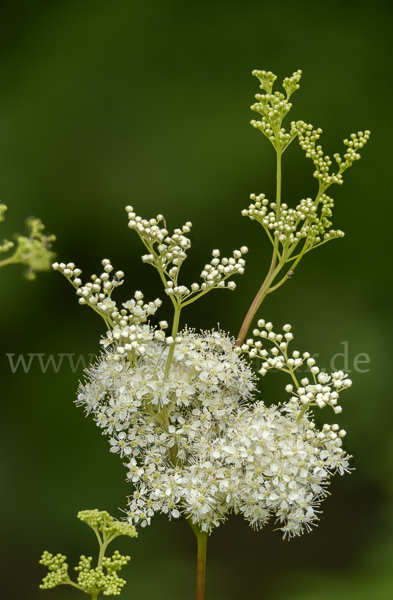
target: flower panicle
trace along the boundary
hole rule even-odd
[[[333,159],[326,155],[318,141],[323,131],[303,121],[292,121],[288,131],[281,125],[292,106],[288,99],[298,88],[302,73],[299,69],[291,77],[284,79],[283,85],[286,95],[277,91],[273,92],[273,85],[277,77],[270,72],[256,70],[251,73],[257,77],[264,93],[255,95],[257,101],[250,108],[261,116],[261,120],[252,120],[250,124],[265,135],[274,147],[277,157],[277,179],[276,200],[272,203],[262,194],[250,194],[251,204],[241,214],[261,224],[273,246],[272,264],[276,267],[267,276],[266,289],[258,304],[262,301],[264,296],[278,288],[290,278],[303,256],[312,250],[334,239],[344,237],[344,231],[333,228],[331,218],[333,213],[334,201],[326,192],[334,184],[342,185],[343,181],[343,173],[362,157],[360,152],[368,141],[371,133],[367,130],[351,134],[344,142],[346,149],[342,157],[338,152],[332,156],[337,166],[332,169]],[[318,189],[315,198],[301,199],[294,208],[281,201],[281,158],[283,153],[296,138],[307,158],[311,159],[315,169],[313,175],[318,180]],[[274,281],[282,269],[286,269],[286,273],[278,282]]]

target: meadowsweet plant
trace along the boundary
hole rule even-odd
[[[119,595],[122,588],[126,583],[124,579],[118,577],[117,572],[130,560],[130,556],[123,556],[116,550],[111,558],[105,556],[106,547],[117,537],[124,535],[132,538],[138,536],[134,526],[114,519],[105,511],[95,509],[78,512],[78,518],[92,528],[97,538],[99,546],[98,562],[96,567],[91,567],[92,557],[81,556],[78,565],[74,568],[78,573],[77,582],[72,581],[69,576],[66,556],[61,554],[53,555],[47,551],[43,553],[40,563],[49,568],[49,573],[44,577],[43,582],[40,586],[41,589],[49,589],[61,585],[70,585],[91,596],[95,600],[102,591],[104,595]]]
[[[81,305],[88,305],[104,319],[107,332],[101,342],[102,350],[78,391],[77,404],[84,407],[108,438],[110,450],[122,459],[133,489],[128,502],[128,523],[145,527],[157,511],[174,518],[186,517],[198,541],[197,600],[204,599],[207,536],[233,513],[239,513],[257,530],[273,517],[284,538],[302,534],[317,523],[320,504],[326,496],[330,476],[349,471],[349,457],[341,446],[345,431],[336,423],[317,429],[312,410],[330,407],[336,416],[342,410],[340,394],[352,384],[342,371],[329,374],[320,370],[308,352],[292,348],[293,335],[289,323],[278,330],[260,318],[250,338],[246,338],[263,299],[284,284],[307,253],[330,240],[344,236],[343,231],[332,229],[333,199],[325,193],[334,184],[342,184],[344,171],[360,158],[359,151],[369,139],[369,131],[355,133],[345,142],[345,155],[334,154],[335,166],[317,143],[322,131],[299,120],[285,129],[282,122],[291,108],[290,97],[299,88],[300,70],[283,81],[283,93],[272,89],[276,76],[266,71],[254,71],[262,91],[251,108],[261,116],[251,124],[268,138],[277,155],[276,198],[271,202],[262,194],[251,194],[251,205],[241,213],[262,225],[273,247],[270,267],[236,337],[217,330],[198,332],[179,323],[183,309],[213,290],[235,289],[234,276],[244,274],[246,245],[224,258],[216,248],[202,270],[200,282],[184,283],[181,270],[190,248],[190,221],[170,234],[163,215],[145,220],[131,206],[126,207],[129,228],[137,233],[146,249],[142,260],[157,271],[174,310],[173,324],[154,320],[162,299],[147,301],[139,290],[132,299],[118,307],[112,292],[123,283],[124,272],[114,270],[109,259],[102,260],[103,272],[83,283],[80,270],[72,263],[54,263],[75,288]],[[294,208],[281,201],[281,158],[294,140],[314,163],[317,186],[315,198],[301,199]],[[289,379],[282,397],[265,402],[257,394],[257,379],[273,368],[285,372]],[[298,380],[297,370],[307,364],[308,376]],[[255,373],[256,356],[262,367]]]
[[[50,249],[54,240],[56,239],[54,235],[44,235],[44,226],[40,220],[36,218],[30,218],[26,220],[26,224],[28,231],[28,236],[16,235],[16,243],[4,239],[0,246],[0,256],[5,254],[5,257],[0,259],[0,268],[12,264],[22,264],[26,266],[25,275],[26,279],[35,279],[37,272],[49,270],[55,255]],[[4,215],[7,209],[6,205],[0,203],[0,223],[4,221]],[[13,251],[10,255],[11,249]]]

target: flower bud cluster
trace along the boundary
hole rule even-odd
[[[291,128],[289,134],[285,129],[281,127],[282,121],[291,108],[292,104],[288,101],[292,93],[299,88],[299,83],[301,76],[301,70],[296,72],[289,78],[285,78],[283,85],[286,92],[286,98],[281,92],[272,92],[273,84],[277,77],[270,72],[254,70],[252,74],[258,78],[260,82],[260,88],[265,91],[265,94],[256,94],[257,103],[251,105],[252,110],[259,113],[262,117],[260,121],[251,120],[253,127],[259,129],[271,142],[274,147],[282,153],[287,147],[298,133],[295,122],[291,122]]]
[[[297,124],[299,144],[306,153],[306,157],[311,158],[316,169],[313,176],[318,179],[320,183],[320,187],[325,190],[334,183],[341,185],[343,182],[342,174],[347,168],[351,167],[353,163],[361,158],[359,151],[367,142],[370,136],[370,132],[368,131],[351,134],[350,140],[344,140],[344,144],[348,147],[343,159],[337,152],[333,156],[338,166],[338,171],[335,173],[330,173],[330,166],[333,164],[331,158],[323,152],[322,146],[316,144],[322,132],[320,128],[315,130],[312,125],[299,121]]]
[[[61,554],[53,555],[46,551],[43,554],[39,563],[49,568],[49,572],[43,579],[43,583],[39,587],[42,589],[48,589],[56,587],[57,585],[66,584],[70,581],[68,573],[68,566],[66,562],[66,556]]]
[[[118,577],[117,572],[130,560],[130,556],[123,556],[116,550],[111,558],[103,556],[107,545],[117,537],[121,535],[132,537],[138,537],[134,526],[125,522],[119,522],[114,519],[105,511],[95,509],[78,512],[78,518],[90,526],[94,531],[100,546],[100,552],[98,566],[94,568],[91,567],[92,557],[81,556],[78,564],[74,569],[79,572],[77,583],[71,581],[68,574],[68,566],[65,562],[66,556],[59,554],[55,556],[47,552],[43,553],[40,563],[48,567],[49,571],[39,588],[48,589],[63,584],[68,584],[95,597],[101,592],[105,595],[119,595],[122,588],[127,581]]]
[[[127,582],[123,579],[118,577],[116,572],[130,560],[130,556],[123,556],[116,550],[112,558],[104,557],[102,562],[102,566],[93,568],[91,567],[92,557],[81,556],[79,563],[75,570],[79,572],[77,581],[79,589],[89,594],[94,594],[102,591],[104,595],[120,595],[121,589]],[[105,575],[104,568],[107,572]]]
[[[2,244],[0,244],[0,254],[5,253],[12,249],[14,247],[14,243],[8,240],[3,240]]]
[[[269,203],[264,194],[256,195],[251,193],[250,198],[252,202],[247,209],[242,211],[242,215],[261,223],[274,245],[274,240],[272,236],[277,237],[284,248],[289,248],[303,239],[307,239],[307,252],[317,245],[325,241],[344,236],[344,231],[329,229],[332,224],[328,217],[332,217],[333,199],[323,193],[315,202],[309,198],[301,200],[295,209],[288,208],[286,203],[281,204],[278,217],[276,211],[277,205],[273,202]]]
[[[5,217],[4,216],[5,213],[8,208],[5,204],[0,203],[0,222],[3,222]]]
[[[343,371],[334,372],[330,376],[323,372],[317,372],[318,367],[315,366],[314,359],[308,358],[307,363],[313,376],[314,383],[310,383],[308,378],[301,379],[301,386],[294,391],[293,386],[287,385],[285,390],[293,395],[290,401],[294,403],[300,401],[303,406],[316,406],[322,408],[328,405],[332,407],[335,413],[338,414],[342,412],[342,407],[338,403],[340,392],[351,387],[352,382]]]
[[[59,270],[70,282],[76,290],[76,293],[79,297],[79,302],[82,306],[86,304],[93,307],[99,312],[110,315],[113,311],[117,312],[115,303],[111,299],[111,295],[114,289],[124,283],[123,278],[125,274],[121,271],[117,271],[114,275],[110,275],[113,270],[113,266],[108,259],[103,259],[102,264],[105,271],[99,276],[93,274],[91,277],[91,282],[84,284],[80,278],[82,271],[76,267],[74,263],[54,263],[52,266],[54,270]]]
[[[169,233],[165,226],[165,219],[161,214],[154,218],[147,220],[135,214],[133,206],[126,206],[129,221],[128,226],[136,231],[141,238],[145,245],[151,252],[141,257],[143,261],[154,265],[158,261],[164,271],[168,271],[171,264],[174,264],[173,276],[178,271],[182,263],[186,258],[186,252],[191,246],[191,241],[185,234],[190,232],[192,226],[192,222],[188,222],[180,229],[175,229],[173,234],[169,236]],[[164,226],[160,227],[159,222],[163,222]]]
[[[16,245],[14,253],[10,257],[3,259],[3,264],[22,264],[28,266],[24,274],[26,278],[31,280],[35,279],[38,272],[49,270],[51,263],[56,255],[50,250],[52,243],[57,238],[53,235],[48,236],[43,233],[45,228],[43,224],[39,219],[33,218],[26,219],[26,225],[29,232],[28,236],[16,236]],[[5,239],[0,246],[0,254],[4,254],[14,248],[15,244]],[[6,205],[0,203],[0,222],[4,221],[4,214],[7,209]]]
[[[167,228],[158,226],[161,221],[165,222],[164,216],[160,215],[153,219],[146,220],[136,215],[132,206],[126,206],[129,220],[129,227],[137,232],[150,252],[142,257],[143,261],[157,268],[165,283],[165,291],[176,303],[184,305],[190,301],[194,301],[197,297],[213,288],[227,288],[234,291],[236,284],[232,281],[225,283],[228,278],[235,274],[244,274],[245,260],[241,257],[249,250],[244,246],[239,250],[234,250],[232,258],[219,258],[220,254],[219,250],[213,250],[211,264],[206,264],[201,274],[202,284],[194,283],[189,287],[178,283],[179,270],[186,257],[186,251],[191,247],[191,243],[185,234],[191,230],[192,223],[188,222],[180,229],[176,229],[170,237]]]
[[[131,537],[137,537],[137,533],[134,527],[125,522],[115,520],[107,511],[100,511],[96,509],[80,511],[77,516],[81,521],[89,525],[92,529],[100,532],[104,538],[114,538],[123,535]]]
[[[201,274],[203,282],[200,287],[203,291],[210,287],[227,288],[231,290],[235,290],[236,284],[232,281],[225,284],[226,279],[235,274],[244,274],[245,260],[241,257],[249,251],[245,245],[238,250],[234,250],[232,258],[220,258],[220,251],[216,249],[212,252],[212,257],[210,264],[206,264]],[[199,285],[194,283],[191,287],[193,292],[199,291]]]
[[[259,372],[263,377],[271,369],[280,370],[291,375],[295,383],[295,391],[292,385],[287,385],[285,389],[289,393],[293,394],[290,402],[302,405],[306,411],[311,405],[322,408],[327,405],[331,406],[336,414],[342,413],[342,408],[338,403],[340,392],[350,387],[353,383],[342,371],[334,372],[330,376],[319,369],[314,358],[306,351],[302,355],[296,350],[290,355],[288,351],[288,346],[293,337],[290,325],[284,325],[283,332],[278,334],[274,333],[272,323],[260,319],[257,324],[260,329],[254,329],[253,334],[259,340],[249,339],[241,347],[240,351],[248,354],[250,358],[261,358],[263,362]],[[313,384],[306,378],[302,378],[300,387],[294,372],[306,363],[313,379]],[[262,340],[270,342],[273,346],[266,349]]]
[[[134,351],[144,353],[140,342],[144,338],[141,326],[150,316],[154,315],[163,302],[159,299],[145,304],[144,297],[142,291],[136,291],[132,299],[123,304],[123,309],[119,310],[115,302],[111,297],[113,290],[124,283],[122,271],[117,271],[113,277],[109,275],[114,270],[109,260],[105,258],[102,262],[105,271],[99,276],[91,275],[91,281],[84,285],[80,278],[81,270],[75,267],[75,263],[53,263],[53,269],[61,271],[74,287],[79,298],[79,303],[91,306],[95,311],[102,315],[111,328],[103,342],[104,346],[117,341],[124,341],[125,348],[119,352]]]

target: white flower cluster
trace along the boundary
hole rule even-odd
[[[273,343],[269,349],[264,348],[263,343],[260,339],[256,341],[249,339],[242,345],[241,350],[253,358],[260,357],[263,361],[259,373],[263,376],[271,369],[276,369],[290,374],[296,386],[294,391],[293,385],[287,384],[286,391],[293,394],[291,401],[295,406],[300,402],[303,406],[301,415],[311,406],[322,408],[329,404],[337,415],[342,412],[342,407],[338,404],[339,393],[352,385],[352,381],[341,371],[335,372],[330,376],[319,369],[314,358],[306,351],[302,355],[296,350],[290,355],[288,351],[288,346],[293,337],[290,325],[284,325],[282,334],[273,333],[273,324],[262,319],[257,322],[260,329],[254,329],[253,335]],[[299,386],[295,373],[298,368],[302,367],[305,361],[309,369],[314,383],[309,382],[308,378],[303,378]]]
[[[309,198],[301,200],[294,210],[288,207],[285,203],[281,204],[279,215],[276,214],[276,202],[269,203],[264,194],[257,195],[251,193],[250,198],[252,202],[247,209],[242,211],[242,215],[258,222],[263,226],[274,246],[274,240],[270,232],[276,237],[284,248],[295,245],[302,239],[307,238],[307,252],[316,247],[320,242],[344,236],[344,232],[332,229],[326,231],[332,224],[328,217],[331,217],[334,200],[325,194],[321,195],[316,201]],[[271,211],[267,212],[270,205]],[[321,210],[319,215],[319,206]]]
[[[295,122],[291,122],[291,129],[289,133],[284,130],[281,126],[283,120],[285,116],[290,110],[292,106],[289,100],[292,93],[299,88],[299,83],[302,72],[299,70],[293,74],[290,78],[285,78],[283,85],[286,92],[286,98],[281,92],[272,92],[274,82],[277,78],[273,73],[263,71],[255,70],[251,73],[258,78],[260,82],[260,88],[266,92],[263,94],[256,94],[256,98],[258,102],[252,105],[251,109],[261,115],[261,121],[251,120],[253,127],[259,129],[270,141],[277,151],[279,147],[283,153],[293,139],[298,135],[297,127]]]
[[[322,132],[320,128],[315,130],[312,125],[299,121],[296,125],[298,129],[298,134],[299,144],[306,153],[306,157],[311,158],[316,169],[314,175],[319,181],[323,189],[327,189],[332,183],[343,184],[342,174],[346,169],[352,166],[353,162],[361,158],[359,151],[367,142],[370,136],[370,131],[361,132],[351,134],[350,140],[344,140],[347,150],[343,160],[338,153],[334,153],[334,158],[338,166],[338,172],[330,175],[330,167],[332,164],[330,157],[324,154],[321,145],[315,146]]]
[[[202,284],[194,283],[189,287],[179,284],[178,279],[180,268],[187,256],[186,252],[191,246],[191,241],[184,235],[190,232],[193,223],[188,222],[180,229],[175,229],[171,236],[165,226],[160,228],[159,222],[165,223],[164,215],[159,215],[155,218],[147,220],[136,215],[132,206],[126,206],[129,221],[128,226],[138,233],[149,253],[141,257],[143,261],[155,267],[158,271],[164,283],[166,292],[176,302],[184,306],[209,290],[215,288],[227,288],[234,291],[236,284],[232,281],[225,283],[228,278],[235,274],[244,274],[245,261],[241,256],[249,251],[244,245],[240,250],[235,250],[231,258],[219,258],[220,254],[219,250],[213,250],[211,264],[206,264],[201,274]]]
[[[128,458],[128,477],[136,487],[129,503],[129,522],[146,525],[157,511],[176,518],[182,513],[207,532],[223,521],[229,512],[239,512],[256,528],[263,526],[271,515],[275,515],[285,536],[299,535],[317,521],[317,508],[326,494],[326,485],[332,473],[348,471],[348,456],[341,449],[343,432],[336,434],[338,425],[326,426],[319,432],[299,400],[268,408],[261,402],[252,402],[255,389],[253,373],[239,354],[233,340],[222,333],[210,332],[198,334],[187,329],[177,336],[172,364],[168,373],[165,368],[169,350],[168,345],[155,338],[154,332],[146,325],[140,326],[140,334],[145,329],[144,353],[132,364],[119,354],[118,341],[109,347],[95,366],[88,371],[88,381],[80,389],[77,402],[92,413],[97,424],[110,438],[111,451]]]

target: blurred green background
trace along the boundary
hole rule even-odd
[[[38,215],[58,240],[54,246],[60,260],[77,262],[86,277],[99,270],[102,257],[126,272],[126,282],[116,296],[123,302],[140,288],[149,300],[163,295],[156,273],[139,259],[144,250],[136,234],[128,229],[124,205],[131,204],[146,218],[163,212],[171,229],[191,219],[193,248],[183,269],[186,283],[193,282],[215,246],[227,254],[244,243],[250,248],[245,276],[237,279],[237,291],[213,293],[188,309],[182,320],[198,328],[221,327],[235,334],[270,262],[270,247],[261,227],[240,216],[251,192],[274,195],[274,152],[265,138],[248,124],[257,82],[251,75],[252,68],[271,70],[281,79],[302,68],[301,90],[294,95],[291,117],[322,127],[325,153],[342,151],[342,140],[354,131],[370,129],[373,134],[360,162],[345,174],[345,185],[331,189],[336,202],[334,225],[348,234],[306,257],[293,278],[264,302],[260,315],[279,326],[291,322],[299,350],[320,353],[319,364],[328,369],[332,356],[347,347],[353,387],[346,393],[340,423],[347,431],[346,449],[354,455],[352,477],[334,478],[319,527],[309,535],[284,543],[272,523],[257,534],[240,518],[233,517],[212,535],[208,551],[207,596],[209,600],[252,598],[268,600],[387,599],[393,597],[393,457],[391,381],[391,189],[390,138],[392,127],[392,7],[389,2],[229,1],[191,2],[22,1],[2,4],[0,24],[0,198],[9,206],[1,237],[23,230],[24,218]],[[79,306],[72,288],[59,273],[40,274],[34,283],[23,280],[19,266],[1,270],[1,399],[2,425],[1,596],[8,600],[73,600],[80,593],[64,586],[47,592],[37,588],[46,570],[37,563],[43,550],[66,553],[72,566],[80,554],[95,552],[94,535],[75,518],[78,510],[97,507],[121,518],[130,489],[119,457],[109,454],[107,441],[73,403],[82,366],[74,374],[65,360],[57,374],[50,366],[44,374],[35,360],[27,373],[11,370],[7,354],[65,354],[96,354],[103,328],[94,312]],[[120,540],[117,547],[133,557],[124,572],[128,583],[121,597],[132,600],[181,600],[194,597],[195,541],[186,524],[158,516],[137,540]],[[295,143],[284,156],[283,200],[292,205],[316,192],[312,166]],[[282,400],[284,381],[272,374],[262,382],[265,400]],[[364,373],[354,371],[353,361],[360,352],[371,357]],[[170,304],[165,301],[159,317],[171,319]]]

